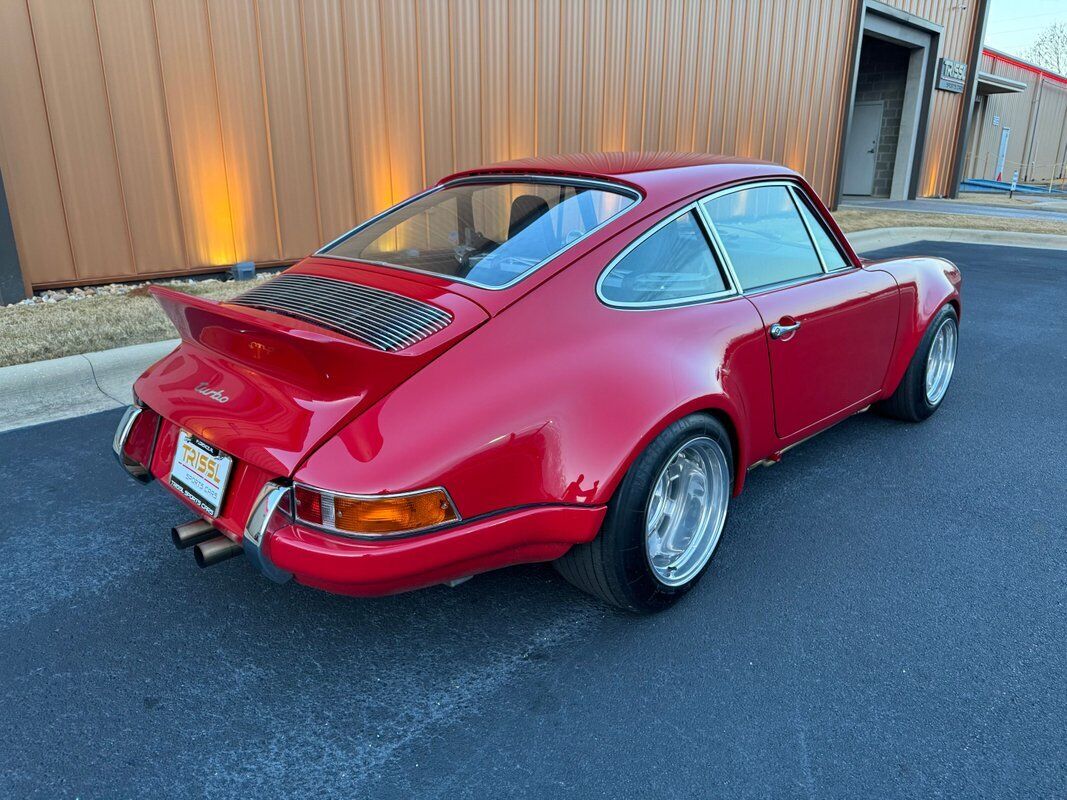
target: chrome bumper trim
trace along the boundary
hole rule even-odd
[[[244,532],[242,543],[246,557],[266,578],[277,583],[283,583],[293,578],[292,573],[279,569],[262,549],[268,537],[267,526],[271,518],[290,491],[290,487],[268,482],[263,486],[255,503]]]
[[[119,464],[130,476],[143,483],[149,483],[153,478],[148,467],[133,460],[124,453],[125,446],[133,427],[143,408],[132,404],[126,410],[115,432],[112,445],[112,449]]]

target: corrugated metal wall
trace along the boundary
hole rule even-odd
[[[638,149],[726,152],[777,160],[806,173],[825,196],[833,190],[851,64],[855,0],[285,0],[0,0],[0,156],[24,272],[38,286],[187,272],[247,259],[263,262],[298,258],[361,219],[457,169],[510,157],[585,150]],[[959,95],[936,93],[921,189],[928,195],[947,192],[961,105]],[[954,0],[899,0],[892,4],[946,26],[944,55],[966,61],[975,14]]]
[[[935,91],[931,106],[919,192],[923,196],[944,196],[952,191],[952,173],[957,153],[957,136],[967,112],[964,95],[943,91]],[[888,5],[943,26],[939,56],[968,63],[971,56],[971,47],[979,21],[978,17],[979,3],[956,0],[891,0]]]
[[[1008,181],[1015,170],[1019,170],[1021,179],[1041,181],[1062,176],[1064,160],[1067,155],[1067,82],[1042,76],[1040,72],[984,52],[981,59],[981,69],[986,72],[1027,84],[1022,92],[990,95],[982,108],[970,137],[966,165],[967,177],[994,179],[1002,129],[1011,127],[1005,166],[1005,175]],[[994,116],[998,118],[998,126],[993,125]]]

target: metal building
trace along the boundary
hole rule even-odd
[[[1017,173],[1021,182],[1044,183],[1053,182],[1058,186],[1067,175],[1067,78],[1020,59],[986,47],[981,58],[967,150],[965,178],[1008,181]]]
[[[0,262],[0,288],[9,301],[12,291],[209,271],[245,259],[264,264],[296,260],[359,220],[461,167],[532,154],[597,150],[663,150],[737,153],[782,162],[804,173],[831,204],[843,193],[901,196],[951,195],[958,183],[987,0],[386,0],[0,0],[0,165],[18,252]]]

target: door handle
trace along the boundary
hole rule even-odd
[[[770,326],[769,332],[772,339],[778,339],[799,329],[801,325],[801,321],[795,321],[793,324],[787,324],[775,323]]]

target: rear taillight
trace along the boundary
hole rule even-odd
[[[295,513],[297,521],[346,535],[375,537],[385,535],[411,533],[430,529],[461,520],[447,492],[442,488],[388,495],[350,495],[333,493],[298,484],[295,488]]]

